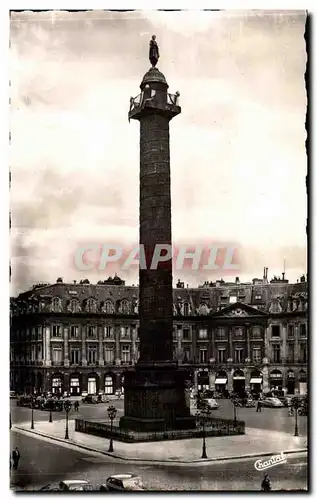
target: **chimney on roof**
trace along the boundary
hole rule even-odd
[[[76,285],[76,280],[73,280],[73,284]]]
[[[283,272],[282,275],[282,279],[284,282],[285,276],[285,272]]]
[[[235,279],[235,283],[237,284],[241,284],[240,283],[239,277],[236,277]]]

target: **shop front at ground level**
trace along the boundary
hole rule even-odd
[[[257,368],[213,369],[208,368],[182,367],[187,375],[188,385],[196,390],[209,390],[220,393],[232,392],[239,393],[245,390],[259,393],[282,388],[285,394],[306,393],[307,389],[307,369],[295,367],[272,368],[268,367]],[[115,367],[105,368],[73,370],[57,369],[51,368],[44,370],[29,370],[25,368],[18,371],[10,371],[10,389],[20,393],[35,393],[50,392],[56,395],[70,394],[72,396],[79,396],[83,394],[100,394],[113,395],[119,390],[124,393],[124,369]]]

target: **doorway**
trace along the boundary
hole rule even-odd
[[[96,395],[97,392],[96,381],[95,377],[91,377],[89,378],[88,379],[88,394]]]

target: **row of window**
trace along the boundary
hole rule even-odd
[[[35,340],[41,341],[43,338],[43,330],[45,327],[39,326],[31,329],[21,330],[17,330],[17,339],[21,340],[23,339],[37,341]],[[130,339],[132,336],[132,331],[137,327],[134,325],[130,326],[120,326],[120,339]],[[61,325],[53,325],[51,328],[51,337],[56,338],[63,338],[64,334],[64,327]],[[69,339],[81,339],[81,328],[77,325],[72,325],[69,329]],[[85,327],[86,338],[98,338],[98,327],[89,325]],[[114,338],[115,334],[115,330],[113,326],[104,326],[103,329],[103,337],[106,339],[110,339]]]
[[[39,326],[23,331],[17,330],[17,339],[24,338],[29,339],[31,334],[31,340],[36,340],[41,341],[43,337],[43,327]],[[188,328],[184,328],[180,325],[174,326],[173,335],[176,340],[180,335],[184,340],[191,341],[191,330]],[[130,339],[132,336],[132,331],[136,328],[136,324],[131,326],[120,326],[120,339]],[[81,334],[79,325],[72,325],[69,329],[69,339],[80,339]],[[98,326],[88,325],[86,328],[86,338],[98,338]],[[53,325],[51,329],[51,336],[57,338],[63,338],[63,325]],[[216,340],[224,340],[228,337],[228,333],[226,327],[218,327],[216,330]],[[103,329],[103,338],[108,339],[114,338],[115,330],[113,326],[105,326]],[[241,338],[245,336],[245,327],[233,327],[233,334],[234,338]],[[251,338],[262,338],[262,331],[260,326],[253,326],[251,332]],[[272,337],[281,337],[281,330],[280,325],[272,325]],[[203,340],[208,339],[208,328],[199,329],[198,339]],[[295,338],[295,324],[288,324],[288,339]],[[307,334],[305,323],[299,325],[299,334],[301,338],[305,338]]]
[[[218,327],[216,330],[216,335],[215,336],[216,340],[224,340],[228,338],[228,329],[224,327]],[[241,338],[245,336],[246,332],[245,328],[243,327],[234,327],[232,328],[233,336],[236,338]],[[260,326],[253,326],[252,329],[251,334],[251,338],[262,338],[262,331]],[[201,340],[208,339],[208,330],[206,329],[200,329],[199,332],[198,338]]]
[[[289,324],[287,329],[287,333],[288,339],[291,339],[295,337],[295,325],[293,324]],[[271,326],[272,330],[272,337],[280,337],[281,335],[281,330],[280,325],[273,325]],[[299,334],[301,338],[305,338],[307,335],[306,324],[304,323],[299,325]]]
[[[220,364],[227,363],[228,359],[228,352],[226,348],[218,348],[216,354],[216,362]],[[233,363],[243,363],[245,360],[245,352],[244,348],[236,348],[234,351]],[[255,363],[261,363],[262,357],[262,352],[261,348],[252,348],[252,361]],[[208,362],[208,357],[207,359],[208,353],[207,348],[203,348],[199,350],[199,361],[202,365]],[[185,348],[184,351],[185,353]]]
[[[86,351],[86,359],[89,364],[96,364],[99,358],[99,351],[97,346],[89,346]],[[130,363],[132,360],[132,350],[131,345],[122,345],[120,351],[120,358],[123,363]],[[70,364],[80,364],[82,359],[82,348],[71,348],[69,352],[69,358]],[[63,348],[61,347],[52,347],[52,362],[57,364],[62,363],[64,359]],[[115,348],[110,346],[105,346],[103,351],[104,355],[104,361],[107,363],[114,363],[115,359]],[[139,356],[139,353],[137,353],[137,360]]]
[[[32,346],[27,350],[25,359],[33,361],[42,361],[42,346]],[[52,361],[54,365],[63,364],[64,359],[63,346],[54,346],[52,349]],[[82,348],[71,348],[69,354],[69,360],[71,365],[80,365],[82,358]],[[132,349],[131,345],[121,345],[120,358],[123,363],[130,363],[132,360]],[[96,364],[99,358],[98,353],[98,348],[95,346],[89,346],[86,352],[86,359],[89,364]],[[103,353],[105,363],[112,364],[115,362],[115,348],[111,346],[105,346]],[[216,356],[216,362],[221,364],[228,362],[228,350],[222,347],[217,349]],[[282,363],[280,344],[272,344],[272,363]],[[251,351],[251,361],[257,364],[260,364],[263,356],[262,349],[258,347],[254,347]],[[234,350],[233,363],[243,363],[245,360],[245,348],[237,348]],[[192,348],[184,346],[182,353],[182,358],[183,362],[192,362]],[[208,348],[201,348],[199,351],[199,363],[204,364],[208,363]],[[307,348],[305,344],[300,344],[300,362],[307,363]],[[288,347],[287,358],[287,362],[295,362],[295,356],[294,345],[290,344]],[[11,361],[21,359],[21,353],[18,353],[16,358],[11,348]],[[174,358],[177,358],[177,349],[174,345]],[[136,359],[139,359],[139,350],[136,353]]]
[[[280,344],[272,344],[272,361],[275,363],[281,363],[282,359],[281,354],[281,348]],[[294,362],[295,360],[295,348],[294,344],[288,344],[287,347],[287,361],[290,362]],[[307,348],[306,344],[300,344],[300,358],[301,362],[306,363],[307,361]]]
[[[89,313],[97,313],[98,309],[107,314],[112,314],[116,312],[123,314],[138,313],[138,305],[137,301],[131,302],[125,299],[119,300],[115,304],[109,299],[101,303],[99,309],[97,299],[91,298],[81,303],[76,297],[67,302],[67,311],[74,313],[85,311]],[[223,307],[228,303],[233,304],[239,301],[244,301],[245,293],[242,289],[238,295],[231,295],[225,294],[220,297],[220,303]],[[297,310],[303,310],[307,309],[307,300],[301,299],[297,300],[288,300],[287,310],[291,312]],[[192,309],[189,302],[174,304],[174,313],[186,316],[191,315]],[[57,313],[63,311],[63,304],[61,298],[55,296],[51,302],[51,311]],[[283,309],[280,301],[275,300],[270,304],[269,313],[280,313]],[[204,302],[197,309],[197,313],[205,314],[210,311],[208,307]],[[29,308],[43,310],[45,309],[45,302],[41,301],[37,304],[29,305]],[[254,298],[256,302],[262,301],[262,295],[256,294]]]

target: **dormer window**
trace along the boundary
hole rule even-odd
[[[73,299],[69,302],[68,309],[71,313],[75,313],[80,312],[81,308],[80,307],[79,301],[75,299]]]
[[[262,300],[262,295],[258,294],[256,295],[255,296],[255,300]]]
[[[130,314],[130,306],[128,301],[126,300],[122,300],[121,305],[121,313],[124,314]]]
[[[189,312],[190,310],[189,305],[186,301],[183,306],[183,312],[184,316],[189,316]]]
[[[280,303],[277,301],[273,301],[271,304],[270,309],[270,313],[277,313],[281,312],[282,309]]]
[[[230,304],[238,302],[237,301],[237,296],[230,296],[229,298],[229,302]]]
[[[114,313],[114,307],[113,303],[109,300],[106,300],[102,307],[102,312],[107,313],[105,314],[110,314]]]
[[[61,299],[57,297],[54,297],[52,300],[52,311],[55,312],[61,312],[62,310],[62,306]]]
[[[95,300],[93,299],[88,299],[86,305],[86,311],[90,313],[96,313],[97,311],[97,304]]]

